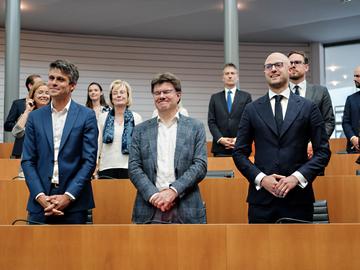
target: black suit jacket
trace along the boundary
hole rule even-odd
[[[237,167],[240,171],[250,182],[247,203],[260,205],[269,204],[276,198],[264,188],[256,191],[255,182],[256,177],[261,171],[267,175],[276,174],[288,176],[298,170],[308,181],[308,185],[304,188],[297,186],[287,194],[285,198],[281,199],[284,203],[295,204],[311,204],[314,200],[314,196],[312,186],[312,182],[327,164],[330,158],[330,153],[328,141],[323,119],[317,106],[312,102],[294,94],[290,93],[287,109],[282,127],[279,135],[278,133],[268,94],[262,97],[246,106],[241,122],[233,155],[234,161]],[[309,141],[312,141],[314,153],[313,157],[309,161],[307,157],[307,146]],[[250,154],[253,140],[255,143],[255,160],[254,165],[248,158]]]
[[[217,141],[222,137],[236,137],[239,126],[240,120],[242,116],[245,106],[252,101],[250,94],[244,91],[237,89],[234,98],[231,111],[229,114],[227,107],[227,103],[225,97],[225,90],[219,92],[212,95],[209,103],[208,116],[208,125],[211,133],[213,137],[212,150],[213,154],[219,154],[232,155],[232,149],[226,149],[222,144],[218,144]]]
[[[356,152],[355,150],[351,148],[352,146],[350,139],[353,136],[359,136],[360,120],[360,92],[357,92],[347,97],[344,110],[342,125],[345,135],[347,139],[347,144],[346,149],[348,153],[352,153]]]
[[[25,99],[20,99],[13,101],[11,108],[4,124],[4,130],[8,132],[11,132],[21,114],[25,111],[26,104],[25,103],[26,99],[24,98]],[[22,153],[23,139],[25,138],[21,137],[23,138],[16,138],[15,141],[12,152],[12,156],[15,156],[20,158]]]

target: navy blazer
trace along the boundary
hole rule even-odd
[[[90,209],[94,207],[94,203],[91,182],[91,177],[96,166],[98,128],[94,111],[90,109],[71,101],[62,135],[58,157],[59,175],[59,194],[70,193],[76,198],[65,210],[65,212],[78,211]],[[26,126],[22,160],[21,162],[28,188],[30,192],[30,196],[28,201],[27,210],[32,213],[38,213],[44,210],[35,198],[38,194],[42,192],[49,196],[54,165],[54,150],[51,105],[47,105],[30,113]]]
[[[206,212],[202,201],[198,184],[206,175],[207,167],[206,136],[204,126],[200,121],[184,116],[180,114],[178,121],[175,154],[174,159],[175,173],[176,181],[171,184],[177,191],[179,196],[178,207],[178,212],[181,218],[184,223],[206,223]],[[158,125],[157,118],[153,118],[136,126],[135,125],[129,157],[129,173],[130,179],[137,189],[137,193],[134,206],[132,220],[135,223],[146,223],[150,221],[154,214],[156,208],[148,202],[151,196],[159,191],[155,184],[156,180],[157,156],[157,145]]]
[[[347,152],[351,153],[356,152],[352,147],[352,143],[350,142],[350,138],[353,136],[359,136],[360,124],[360,92],[357,92],[347,97],[344,110],[343,116],[342,125],[345,135],[347,139],[347,144],[346,148]]]
[[[26,105],[25,103],[26,101],[25,97],[24,99],[20,99],[13,101],[11,108],[4,124],[4,130],[10,133],[17,122],[20,116],[25,111]],[[12,152],[12,156],[19,157],[21,157],[23,144],[23,137],[19,138],[15,138],[15,140]]]
[[[263,188],[256,190],[255,185],[255,178],[261,171],[267,175],[276,174],[288,176],[298,170],[308,181],[308,185],[304,189],[298,186],[293,189],[289,193],[283,200],[290,203],[297,204],[308,204],[314,202],[314,196],[312,186],[312,182],[327,164],[330,158],[330,151],[326,132],[324,122],[317,105],[312,102],[290,92],[287,109],[282,127],[279,135],[278,133],[268,94],[249,104],[246,107],[241,121],[233,156],[234,161],[237,167],[250,183],[247,201],[252,204],[269,204],[275,197]],[[314,154],[312,158],[308,161],[307,154],[307,146],[309,141],[312,142]],[[254,165],[248,158],[250,154],[253,141],[255,142],[255,160]]]
[[[239,126],[240,120],[244,110],[245,106],[252,101],[250,94],[244,91],[237,89],[234,98],[230,114],[228,111],[227,104],[225,97],[225,90],[219,92],[212,95],[209,103],[208,114],[208,125],[211,133],[213,137],[212,150],[213,154],[221,154],[232,155],[232,149],[226,149],[222,144],[218,144],[217,141],[222,137],[236,137]]]

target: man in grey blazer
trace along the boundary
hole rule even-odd
[[[151,83],[151,89],[156,109],[158,110],[158,117],[153,118],[138,125],[134,129],[129,157],[129,176],[137,191],[132,218],[133,223],[206,223],[206,213],[200,193],[198,183],[205,177],[207,170],[206,138],[204,126],[200,121],[185,116],[178,113],[178,104],[181,98],[181,85],[179,79],[170,73],[164,73],[156,76]]]
[[[243,112],[246,105],[252,101],[250,94],[244,91],[237,89],[238,75],[237,67],[232,63],[228,63],[224,65],[223,72],[224,89],[221,91],[212,95],[209,103],[208,114],[208,123],[209,129],[213,137],[212,148],[212,153],[216,156],[231,156],[234,147],[239,124]]]
[[[316,85],[307,83],[306,78],[306,74],[309,70],[309,59],[305,53],[301,51],[291,51],[288,55],[290,62],[291,67],[290,70],[290,88],[294,93],[306,98],[312,101],[319,107],[320,111],[325,123],[325,128],[329,139],[334,131],[335,125],[335,119],[331,99],[328,91],[326,87],[320,85]],[[309,158],[312,157],[312,146],[310,142],[308,149],[308,154]]]

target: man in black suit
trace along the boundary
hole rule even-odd
[[[213,137],[212,150],[211,150],[214,156],[231,156],[235,144],[236,136],[239,124],[245,105],[251,102],[251,98],[250,94],[237,88],[236,85],[238,81],[238,71],[236,66],[231,63],[226,63],[223,69],[223,74],[224,90],[221,91],[212,95],[209,103],[208,116],[208,126]]]
[[[334,131],[335,125],[335,119],[333,111],[332,102],[327,88],[323,86],[311,84],[306,81],[306,74],[309,70],[309,59],[305,53],[301,51],[291,51],[288,55],[290,62],[290,88],[294,93],[299,95],[314,102],[319,107],[320,111],[325,123],[325,128],[329,139]],[[311,141],[308,146],[308,155],[310,159],[313,153],[312,148]]]
[[[344,110],[342,125],[345,134],[347,139],[347,144],[346,149],[348,153],[360,153],[359,141],[360,121],[360,91],[358,91],[353,94],[347,97]],[[360,65],[354,69],[354,81],[356,89],[360,89]]]
[[[18,99],[14,101],[13,102],[8,115],[4,124],[4,130],[8,132],[11,132],[16,123],[20,116],[25,110],[26,106],[26,98],[22,98],[24,99]],[[16,138],[15,141],[12,152],[12,158],[21,158],[23,141],[23,137],[19,138]],[[25,85],[28,91],[29,92],[31,88],[34,84],[36,81],[41,80],[41,79],[40,75],[35,74],[31,74],[33,75],[28,76],[26,80]]]
[[[327,164],[330,158],[330,153],[327,134],[326,134],[324,122],[317,105],[310,101],[292,93],[288,87],[289,83],[290,61],[283,53],[271,53],[266,60],[264,67],[265,77],[269,87],[268,93],[264,96],[246,106],[240,124],[233,156],[236,166],[249,181],[249,187],[247,201],[249,205],[248,213],[249,223],[273,223],[284,217],[312,221],[314,196],[312,183],[318,174]],[[307,145],[310,140],[313,144],[314,154],[310,160],[307,156]],[[248,159],[255,141],[255,159],[254,164]]]

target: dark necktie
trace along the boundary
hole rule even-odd
[[[277,125],[278,133],[280,133],[281,128],[283,121],[283,115],[282,111],[281,100],[283,97],[282,95],[276,95],[274,96],[275,100],[275,120]]]
[[[297,85],[294,86],[295,92],[293,92],[297,95],[300,95],[299,90],[300,87]]]
[[[232,98],[231,94],[232,94],[231,90],[228,90],[227,99],[227,105],[229,114],[231,112],[232,102]]]

